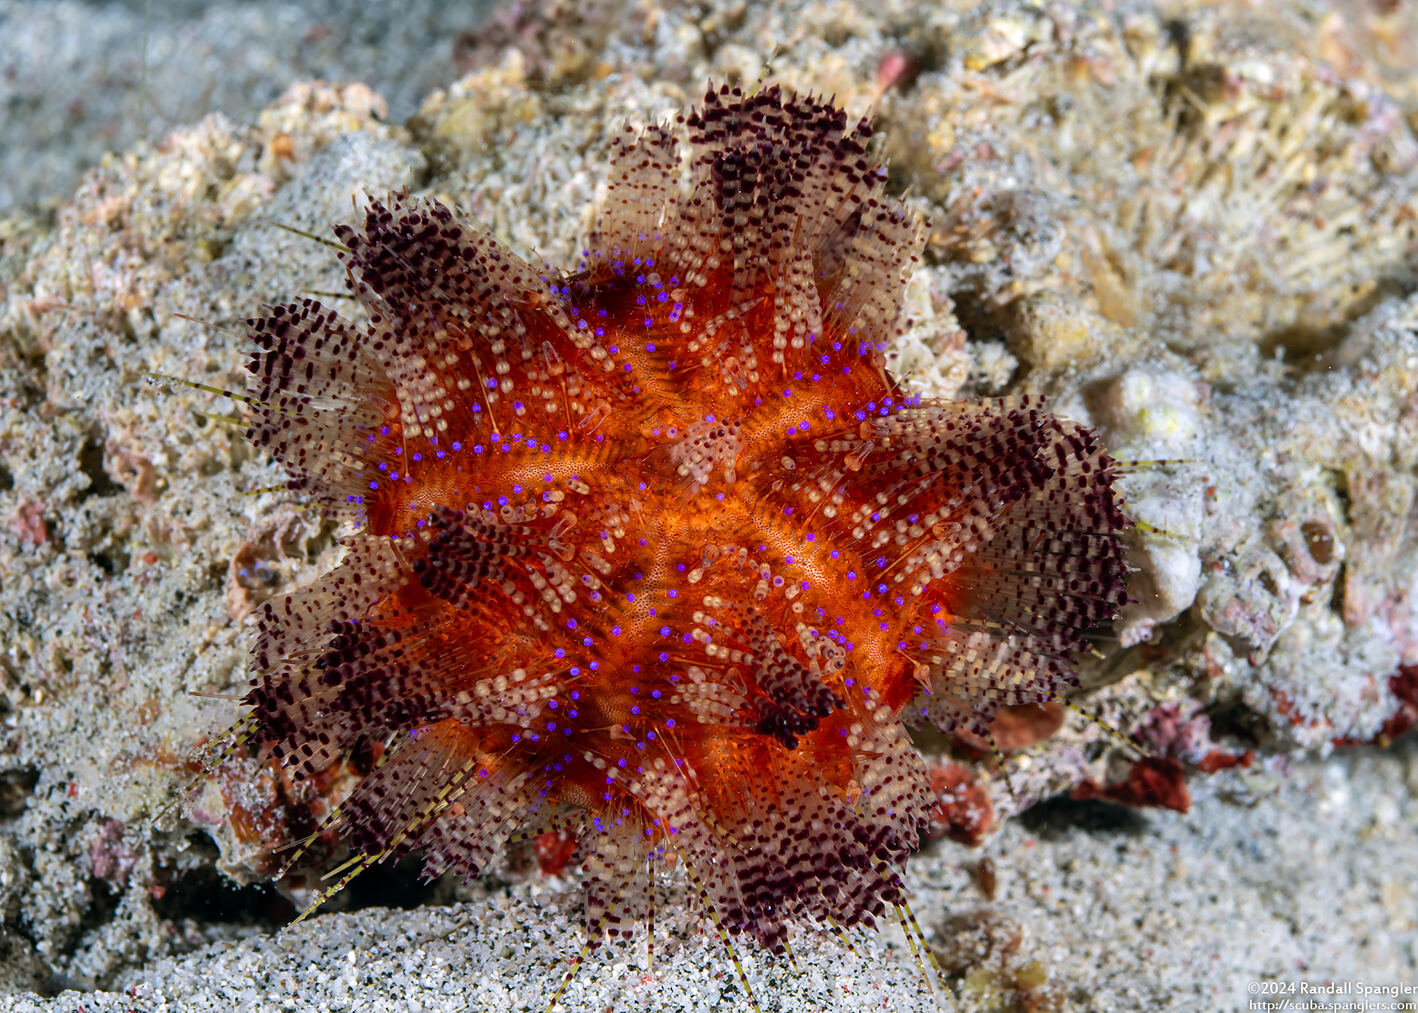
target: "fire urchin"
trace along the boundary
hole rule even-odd
[[[311,778],[354,753],[379,757],[330,818],[356,851],[355,867],[417,851],[427,873],[477,876],[509,837],[565,828],[578,838],[590,941],[629,934],[650,913],[652,868],[672,854],[696,884],[707,917],[778,952],[793,921],[864,925],[905,900],[900,874],[935,801],[903,721],[980,731],[998,707],[1052,699],[1075,680],[1070,658],[1126,598],[1114,467],[1092,432],[1025,398],[944,403],[913,398],[885,370],[884,349],[900,330],[903,287],[922,246],[923,223],[885,190],[885,171],[868,158],[869,126],[818,100],[720,88],[680,122],[692,151],[690,185],[682,188],[678,130],[663,126],[629,133],[615,145],[608,200],[581,263],[568,274],[529,265],[439,203],[400,195],[369,202],[363,225],[336,227],[351,290],[368,314],[357,326],[310,298],[274,308],[251,324],[250,439],[290,469],[289,488],[359,526],[334,571],[260,607],[243,738],[263,746],[297,778]]]

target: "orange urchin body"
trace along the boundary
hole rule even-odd
[[[793,920],[864,924],[903,899],[899,874],[934,800],[901,718],[979,729],[998,706],[1051,698],[1072,680],[1069,657],[1125,597],[1112,466],[1089,432],[1024,401],[928,403],[907,395],[884,369],[883,347],[900,330],[899,297],[922,242],[919,219],[883,192],[884,173],[866,159],[867,126],[818,101],[720,90],[688,118],[693,185],[681,191],[677,140],[655,127],[619,145],[603,220],[576,272],[537,271],[438,204],[398,196],[371,204],[362,229],[337,228],[353,290],[370,319],[357,327],[310,300],[276,308],[253,324],[251,439],[291,468],[291,487],[361,524],[340,566],[315,583],[261,607],[249,704],[252,735],[303,778],[372,745],[386,750],[334,818],[366,861],[418,850],[429,873],[477,874],[508,837],[568,826],[579,835],[591,938],[626,933],[649,912],[649,868],[673,851],[721,926],[779,950]]]

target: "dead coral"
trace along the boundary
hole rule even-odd
[[[1415,248],[1415,174],[1418,146],[1393,101],[1363,79],[1342,77],[1313,57],[1256,40],[1218,14],[1199,13],[1180,23],[1140,14],[1090,17],[991,5],[955,29],[956,54],[942,73],[923,82],[918,99],[889,108],[906,124],[888,143],[938,209],[934,251],[990,302],[1007,302],[1028,290],[1060,286],[1119,324],[1147,327],[1178,349],[1238,339],[1312,347],[1412,272],[1407,259]]]

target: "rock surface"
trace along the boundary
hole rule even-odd
[[[162,809],[194,771],[192,751],[236,716],[251,604],[322,571],[335,560],[334,529],[269,487],[282,477],[242,441],[231,399],[147,379],[155,374],[240,389],[244,320],[266,300],[341,287],[333,252],[290,229],[323,236],[360,195],[405,187],[454,203],[524,254],[568,264],[593,223],[612,127],[667,120],[714,79],[756,80],[774,46],[773,77],[875,113],[895,184],[935,223],[896,368],[936,395],[1047,393],[1061,412],[1099,426],[1129,474],[1137,603],[1099,644],[1076,703],[1173,766],[1176,782],[1140,780],[1116,734],[1082,716],[1019,734],[1003,775],[986,745],[923,740],[932,758],[966,762],[1003,826],[979,851],[938,842],[911,865],[916,912],[965,1009],[1245,1008],[1249,980],[1418,982],[1418,927],[1409,871],[1418,857],[1413,737],[1387,752],[1351,744],[1393,739],[1418,713],[1418,90],[1402,49],[1418,32],[1408,7],[1340,15],[1320,3],[1267,14],[1240,3],[1189,9],[878,4],[616,4],[612,2],[509,6],[488,21],[402,23],[390,80],[397,110],[367,84],[294,83],[267,108],[216,112],[104,160],[47,214],[23,203],[0,218],[0,983],[0,1008],[230,1008],[369,1008],[406,997],[429,1008],[542,1008],[578,947],[576,893],[508,868],[505,881],[418,894],[459,906],[333,913],[278,936],[289,903],[261,882],[308,801],[241,764],[222,766],[187,815]],[[693,936],[681,886],[670,882],[652,968],[613,950],[569,986],[568,1008],[743,1006],[739,984],[717,940]],[[832,938],[799,938],[799,968],[741,953],[763,1008],[935,1008],[898,932],[844,950]],[[1190,789],[1190,815],[1057,801],[1005,818],[1061,791],[1176,804]],[[448,75],[411,115],[410,91],[428,52],[448,53]],[[252,66],[292,64],[275,8]],[[410,889],[396,873],[348,900],[378,906]],[[68,8],[29,6],[8,26],[36,32]],[[211,52],[223,51],[223,19],[209,12],[192,24]]]

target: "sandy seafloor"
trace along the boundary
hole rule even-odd
[[[1112,1011],[1247,1009],[1251,989],[1266,981],[1294,989],[1331,983],[1412,984],[1418,945],[1413,929],[1415,863],[1418,859],[1418,748],[1404,748],[1297,765],[1276,793],[1258,802],[1238,776],[1213,778],[1189,815],[1090,810],[1015,820],[982,850],[933,846],[910,865],[913,909],[930,933],[959,927],[950,959],[1006,973],[976,975],[953,1008],[971,1010],[1034,1008]],[[0,1008],[22,1010],[159,1010],[296,1009],[543,1010],[580,945],[578,898],[563,887],[519,887],[460,905],[322,916],[283,934],[253,934],[121,973],[113,991],[10,999]],[[800,933],[792,941],[797,966],[738,948],[751,986],[765,1011],[952,1009],[952,1003],[930,990],[899,929],[877,935],[855,935],[851,952],[828,934]],[[682,890],[670,889],[648,962],[643,947],[601,951],[569,985],[564,1001],[571,1010],[750,1009],[720,942],[682,915]],[[985,900],[972,873],[983,857],[995,864],[995,900]],[[1038,989],[1020,987],[1021,970],[1049,983]]]
[[[274,496],[239,497],[280,477],[206,417],[232,404],[143,384],[145,372],[238,383],[241,335],[185,323],[176,312],[231,325],[267,299],[339,282],[327,253],[267,223],[323,230],[358,194],[405,186],[450,198],[517,248],[563,260],[590,226],[607,125],[659,119],[693,99],[709,74],[754,78],[776,44],[775,75],[863,110],[875,99],[898,182],[939,225],[911,298],[918,325],[903,344],[901,366],[937,394],[1038,390],[1097,426],[1122,455],[1194,462],[1141,474],[1129,490],[1134,511],[1181,538],[1138,537],[1139,605],[1089,674],[1088,707],[1191,770],[1189,813],[1048,799],[1086,779],[1118,776],[1120,759],[1096,726],[1069,729],[1012,761],[1012,791],[981,767],[1000,815],[1044,798],[976,848],[935,841],[908,866],[913,909],[958,995],[931,992],[899,929],[850,939],[799,932],[792,963],[738,950],[763,1010],[1244,1010],[1330,983],[1418,989],[1418,751],[1412,733],[1387,748],[1332,743],[1379,739],[1400,705],[1387,680],[1417,660],[1418,301],[1415,292],[1415,18],[1406,4],[1095,6],[845,4],[524,4],[479,44],[453,42],[480,14],[446,5],[135,3],[0,5],[0,297],[0,639],[0,1010],[371,1009],[542,1010],[581,943],[575,883],[511,877],[422,906],[325,913],[282,933],[254,909],[268,893],[220,885],[214,867],[252,877],[243,843],[220,812],[153,821],[191,747],[234,715],[230,703],[185,695],[238,691],[246,633],[235,617],[252,586],[232,556],[268,563],[279,590],[333,561],[330,531]],[[750,1009],[722,945],[687,913],[683,884],[666,882],[650,960],[640,948],[595,953],[562,998],[568,1010]],[[883,60],[907,52],[922,66],[910,88],[876,76]],[[1201,776],[1205,756],[1249,750],[1252,766]],[[1375,994],[1368,1009],[1404,1008]]]

